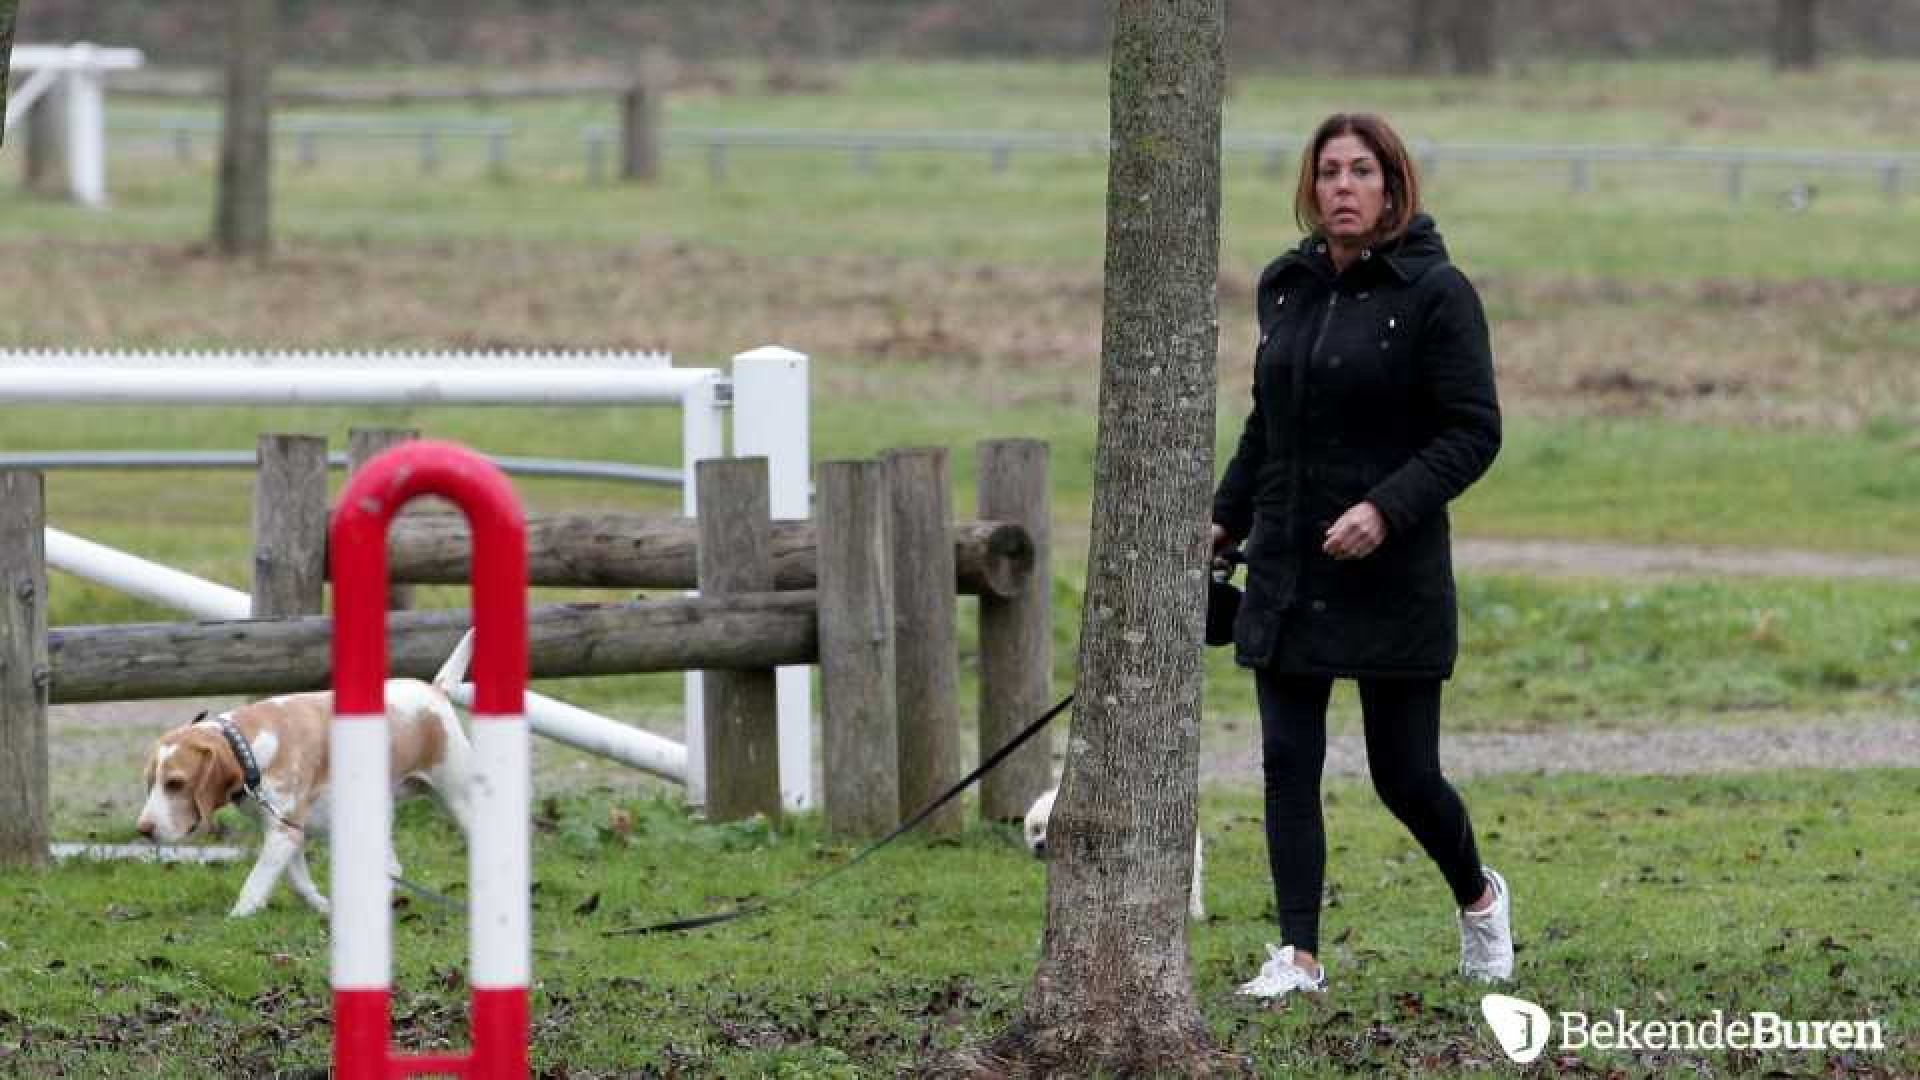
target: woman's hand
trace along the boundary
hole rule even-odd
[[[1215,522],[1211,527],[1211,553],[1216,556],[1233,546],[1232,541],[1226,528]]]
[[[1357,559],[1366,557],[1379,547],[1387,536],[1387,525],[1382,515],[1372,503],[1363,501],[1346,511],[1326,532],[1322,551],[1336,559]]]

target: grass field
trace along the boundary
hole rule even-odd
[[[983,158],[884,154],[870,173],[833,154],[737,153],[718,183],[695,152],[674,153],[657,188],[589,183],[578,131],[611,120],[606,103],[550,103],[451,115],[510,115],[521,131],[507,175],[489,177],[477,147],[451,147],[438,175],[421,177],[405,145],[379,152],[328,145],[310,169],[284,155],[276,177],[277,254],[265,263],[219,261],[202,248],[212,207],[207,145],[184,167],[161,141],[116,147],[108,211],[0,194],[0,346],[126,348],[672,349],[679,363],[708,365],[772,340],[811,354],[817,459],[930,443],[952,449],[956,507],[972,506],[972,445],[983,437],[1038,436],[1053,445],[1057,681],[1071,680],[1087,538],[1100,338],[1104,160],[1086,155],[1020,156],[998,173]],[[1494,471],[1456,506],[1456,535],[1920,555],[1920,190],[1888,201],[1875,175],[1751,169],[1737,203],[1717,170],[1596,166],[1590,191],[1571,195],[1564,167],[1450,164],[1428,179],[1428,201],[1491,314],[1508,438]],[[537,837],[538,1057],[556,1075],[885,1075],[996,1026],[1018,1003],[1039,934],[1041,870],[1000,830],[890,853],[783,915],[678,941],[599,937],[609,927],[765,895],[848,854],[804,820],[781,831],[696,826],[676,806],[542,775],[556,794]],[[1893,1050],[1858,1058],[1582,1056],[1560,1072],[1920,1075],[1920,983],[1909,922],[1920,904],[1910,772],[1653,779],[1502,777],[1467,790],[1491,859],[1521,893],[1522,995],[1549,1006],[1661,1018],[1768,1007],[1795,1019],[1885,1018]],[[1540,579],[1462,575],[1463,654],[1446,721],[1452,731],[1632,730],[1912,715],[1920,708],[1920,582]],[[325,926],[286,902],[251,924],[221,920],[244,870],[89,866],[0,878],[0,1065],[7,1075],[229,1075],[325,1060]],[[1195,978],[1216,1033],[1271,1075],[1506,1073],[1469,990],[1449,980],[1452,932],[1439,884],[1363,787],[1336,785],[1330,801],[1335,848],[1328,956],[1339,990],[1323,1004],[1267,1014],[1233,998],[1272,922],[1254,800],[1218,790],[1204,796],[1214,919],[1194,929]],[[1299,134],[1334,107],[1377,106],[1418,140],[1904,151],[1920,132],[1915,66],[1844,61],[1811,76],[1777,79],[1756,64],[1525,65],[1491,82],[1236,74],[1228,131]],[[0,412],[0,449],[248,449],[258,433],[409,425],[505,454],[669,463],[679,437],[668,415],[615,410],[9,409]],[[1091,65],[850,66],[826,95],[770,95],[753,69],[732,71],[733,91],[689,90],[668,103],[673,126],[1101,131],[1106,113],[1104,71]],[[207,474],[161,489],[153,475],[56,474],[47,485],[55,525],[246,587],[250,478]],[[1293,236],[1288,181],[1234,155],[1224,171],[1219,447],[1229,448],[1245,409],[1255,275]],[[401,912],[402,1027],[411,1041],[460,1036],[461,926],[417,904]],[[678,677],[565,681],[543,690],[626,718],[657,717],[678,695]],[[418,877],[448,884],[463,874],[451,832],[427,815],[407,814],[400,849]],[[165,618],[156,609],[56,576],[54,624]],[[663,492],[537,481],[522,488],[534,507],[670,508]],[[1247,738],[1251,680],[1209,655],[1208,738]],[[122,800],[84,790],[56,799],[62,836],[126,837]],[[88,784],[133,784],[135,764],[94,760]],[[1779,195],[1797,182],[1819,187],[1806,212],[1789,212]],[[114,103],[119,118],[179,114],[180,107]],[[1354,729],[1351,695],[1336,696],[1335,730]],[[962,700],[972,709],[970,638]]]
[[[975,829],[954,844],[904,844],[760,920],[668,938],[603,937],[605,931],[770,897],[850,854],[808,827],[698,826],[672,804],[587,794],[543,804],[536,836],[535,1064],[548,1076],[860,1076],[910,1073],[933,1054],[995,1029],[1017,1006],[1041,931],[1043,873],[1009,830]],[[1606,1075],[1911,1075],[1920,1065],[1920,984],[1910,954],[1920,784],[1909,771],[1697,779],[1507,778],[1468,785],[1484,852],[1513,882],[1521,954],[1513,993],[1549,1008],[1654,1020],[1772,1011],[1792,1020],[1880,1020],[1887,1049],[1862,1054],[1580,1052],[1540,1072]],[[325,923],[285,894],[254,920],[224,919],[245,869],[91,864],[0,878],[0,1058],[10,1076],[306,1075],[327,1057]],[[1324,954],[1334,989],[1323,999],[1265,1011],[1232,993],[1262,957],[1274,904],[1264,870],[1257,800],[1227,794],[1203,799],[1210,919],[1191,930],[1195,986],[1218,1038],[1269,1075],[1512,1075],[1478,1015],[1479,990],[1451,976],[1458,942],[1440,878],[1362,785],[1329,789],[1330,864]],[[463,922],[412,899],[397,914],[396,1041],[416,1051],[464,1043]],[[458,895],[464,869],[456,834],[436,816],[409,807],[397,845],[410,875]]]

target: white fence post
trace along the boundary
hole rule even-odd
[[[9,127],[46,91],[57,88],[58,104],[63,115],[69,196],[83,205],[98,207],[106,203],[106,159],[104,97],[104,76],[107,71],[139,68],[145,60],[138,50],[77,44],[72,46],[16,46],[11,53],[11,66],[20,73],[31,73],[21,85],[17,107],[11,102],[5,119]]]
[[[71,50],[75,65],[66,75],[65,100],[68,126],[66,144],[69,161],[70,191],[75,201],[90,207],[102,206],[106,203],[104,113],[102,74],[92,64],[94,48],[80,44]]]
[[[719,389],[720,380],[717,374],[687,387],[683,397],[683,435],[682,454],[683,484],[683,513],[690,517],[697,513],[696,462],[725,456],[723,425]],[[689,671],[683,675],[686,760],[686,793],[690,805],[703,807],[706,801],[705,776],[704,698],[701,672]]]
[[[809,361],[805,354],[777,346],[766,346],[736,355],[733,362],[733,452],[735,456],[763,456],[769,460],[770,508],[774,520],[810,518],[810,468]],[[812,757],[811,670],[803,665],[778,668],[777,687],[780,777],[783,805],[792,810],[813,806]]]

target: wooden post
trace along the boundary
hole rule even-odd
[[[263,435],[259,437],[255,492],[252,614],[256,617],[321,613],[325,611],[326,543],[329,516],[327,442],[324,437],[291,435]]]
[[[746,671],[708,671],[703,674],[706,817],[715,822],[739,820],[758,813],[777,821],[781,813],[777,727],[776,678],[774,668]],[[698,585],[702,597],[770,591],[773,587],[768,459],[763,457],[702,460],[696,463],[697,519],[699,524]]]
[[[1002,599],[982,596],[979,610],[980,666],[979,732],[981,758],[998,749],[1052,705],[1052,643],[1049,462],[1047,444],[1036,439],[982,441],[977,448],[978,503],[981,516],[1024,525],[1034,546],[1034,569],[1022,594]],[[1052,731],[1042,731],[982,780],[981,817],[991,821],[1021,820],[1035,798],[1052,787]]]
[[[42,475],[35,471],[0,470],[0,865],[41,864],[47,860],[49,836],[49,793],[46,712],[50,691],[46,614],[47,585],[44,558],[44,492]]]
[[[662,49],[650,48],[643,52],[634,80],[622,98],[622,144],[621,177],[628,182],[653,183],[657,178],[661,154],[662,108],[669,77],[670,59]]]
[[[827,829],[840,834],[878,835],[899,821],[894,619],[886,531],[888,512],[883,466],[871,461],[839,461],[820,464],[817,484],[819,535],[819,648],[821,660],[824,796]]]
[[[954,546],[949,539],[951,500],[946,450],[934,448],[893,450],[884,457],[891,510],[889,529],[894,584],[900,805],[902,820],[921,809],[961,777],[960,764]],[[962,826],[961,804],[956,801],[929,818],[926,828],[932,833],[955,834]]]
[[[356,472],[367,463],[384,451],[403,442],[419,438],[421,433],[416,429],[356,428],[349,429],[348,459],[350,472]],[[389,610],[406,610],[412,607],[414,591],[410,586],[389,584]],[[396,529],[408,518],[416,515],[418,507],[401,513],[394,523]]]

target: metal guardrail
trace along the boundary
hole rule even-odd
[[[1920,175],[1920,153],[1672,147],[1590,144],[1562,145],[1455,143],[1413,140],[1408,147],[1429,174],[1447,163],[1513,162],[1566,165],[1571,192],[1589,191],[1595,167],[1607,165],[1671,165],[1721,168],[1729,198],[1740,199],[1749,169],[1770,168],[1877,173],[1889,199],[1903,195],[1909,175]],[[995,173],[1009,169],[1015,154],[1105,154],[1111,145],[1107,136],[1063,132],[806,130],[749,128],[669,128],[663,135],[665,146],[703,150],[711,178],[725,180],[735,151],[753,150],[846,152],[855,170],[871,173],[883,153],[952,153],[984,156]],[[275,135],[296,141],[301,165],[317,164],[321,140],[412,139],[418,144],[421,172],[430,174],[441,164],[441,141],[485,139],[490,169],[501,173],[507,168],[510,142],[523,133],[507,120],[395,120],[349,117],[287,116],[276,119]],[[110,126],[117,131],[171,136],[178,159],[190,162],[192,138],[217,134],[217,122],[209,116],[117,120]],[[1260,155],[1268,172],[1285,174],[1304,141],[1296,136],[1224,135],[1224,153]],[[604,180],[619,133],[613,126],[601,125],[580,130],[590,180]]]

